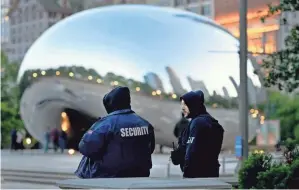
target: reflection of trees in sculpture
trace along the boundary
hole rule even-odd
[[[170,94],[161,91],[161,94],[157,94],[157,90],[161,89],[153,89],[149,84],[131,79],[126,79],[125,77],[117,75],[111,72],[109,72],[103,77],[98,74],[94,69],[86,69],[83,67],[78,67],[75,66],[71,67],[60,67],[56,69],[52,69],[44,70],[45,78],[46,76],[69,77],[71,71],[74,75],[73,77],[77,79],[83,79],[88,80],[91,82],[97,82],[97,79],[101,79],[101,82],[106,85],[119,86],[127,86],[134,92],[138,91],[141,94],[153,97],[153,93],[155,94],[154,96],[166,100],[178,101],[177,95],[174,99],[171,92]],[[212,106],[213,104],[217,104],[217,107],[228,108],[237,108],[237,103],[236,98],[230,98],[226,99],[218,95],[213,95],[215,96],[210,96],[210,100],[206,101],[207,106]],[[25,72],[20,82],[21,93],[23,93],[25,89],[35,81],[39,79],[36,75],[40,76],[43,71],[39,69],[35,70],[29,70]],[[81,77],[75,77],[79,75]],[[57,74],[59,71],[59,76]]]

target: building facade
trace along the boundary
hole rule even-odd
[[[277,13],[272,16],[268,18],[263,23],[260,18],[268,14],[269,4],[275,5],[279,4],[280,0],[249,0],[248,3],[248,12],[247,16],[248,28],[247,32],[248,36],[248,50],[257,60],[257,64],[262,64],[262,60],[269,54],[281,49],[284,48],[284,42],[285,38],[289,35],[291,28],[299,23],[299,12],[285,12],[281,14]],[[239,37],[239,0],[215,0],[214,5],[215,11],[214,9],[215,14],[214,17],[216,22],[224,27],[237,37]],[[287,19],[288,23],[283,25],[282,20],[283,18]]]
[[[1,50],[3,50],[5,52],[9,52],[9,34],[10,36],[9,17],[7,16],[8,10],[9,12],[10,1],[8,0],[5,0],[1,1]]]
[[[29,48],[38,37],[46,30],[54,24],[78,10],[77,7],[67,1],[59,0],[55,1],[51,0],[21,0],[17,1],[11,0],[9,2],[9,10],[5,17],[9,22],[9,37],[7,40],[10,51],[5,51],[11,61],[16,61],[21,62],[24,56]]]

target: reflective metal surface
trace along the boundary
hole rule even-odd
[[[20,80],[25,71],[33,69],[56,69],[61,66],[82,66],[88,69],[93,69],[103,77],[109,72],[134,80],[147,83],[152,89],[167,93],[174,93],[178,96],[186,91],[203,89],[207,100],[212,93],[228,98],[237,96],[237,89],[239,78],[239,68],[238,41],[226,31],[211,20],[195,14],[176,9],[142,5],[119,5],[87,10],[66,18],[50,28],[32,45],[25,57],[20,69],[19,78]],[[27,128],[31,128],[31,133],[41,140],[42,129],[39,133],[33,129],[37,122],[35,118],[38,113],[28,110],[28,107],[21,107],[21,113]],[[250,95],[255,103],[256,87],[260,87],[260,82],[253,72],[252,62],[248,60],[248,75],[251,87]],[[34,104],[33,99],[42,99],[45,95],[25,92],[22,100],[24,104]],[[159,125],[169,125],[167,134],[171,135],[175,123],[179,114],[179,106],[177,102],[177,113],[174,120]],[[73,86],[73,92],[82,91],[82,85]],[[56,106],[66,104],[54,100]],[[105,114],[98,110],[92,115]],[[101,100],[97,100],[98,107],[102,107]],[[140,102],[144,107],[148,107],[147,102]],[[161,119],[164,113],[160,113],[156,120]],[[237,123],[232,131],[237,132]],[[235,113],[233,121],[238,118]],[[75,74],[75,78],[83,79]],[[60,115],[52,111],[53,115]],[[109,88],[102,92],[107,93]],[[77,104],[76,109],[81,109]],[[88,108],[83,109],[88,113]],[[62,98],[67,99],[66,94]],[[43,90],[36,87],[35,89]],[[176,105],[173,101],[171,104]]]
[[[161,80],[164,88],[167,92],[174,91],[179,94],[181,89],[192,90],[188,77],[197,81],[201,81],[211,95],[214,90],[219,94],[224,95],[222,88],[226,88],[230,96],[236,96],[237,92],[229,78],[231,76],[237,81],[239,81],[238,41],[228,33],[215,26],[213,21],[197,15],[179,10],[139,5],[128,5],[126,6],[117,6],[88,10],[63,20],[48,30],[35,42],[26,55],[21,67],[20,76],[25,70],[36,68],[45,69],[58,67],[63,65],[68,66],[77,65],[95,69],[103,76],[109,72],[142,81],[147,73],[154,72]],[[253,67],[249,64],[248,74],[256,86],[261,85],[253,73]]]

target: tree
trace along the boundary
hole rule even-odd
[[[281,132],[281,138],[282,140],[286,140],[288,138],[295,138],[299,140],[299,96],[297,95],[292,97],[281,93],[279,92],[270,92],[269,95],[269,104],[271,108],[269,111],[269,114],[267,119],[276,119],[280,120]],[[263,111],[264,112],[266,108],[265,105],[258,105],[259,109]]]
[[[284,90],[288,92],[292,92],[299,87],[299,25],[295,25],[291,30],[289,34],[285,40],[285,48],[270,55],[264,60],[263,67],[269,71],[269,75],[265,79],[265,86],[267,87],[274,86],[278,86],[279,90]],[[265,21],[266,18],[278,12],[292,12],[299,11],[299,0],[281,0],[279,5],[269,5],[269,12],[268,16],[262,18],[262,21]],[[288,24],[288,21],[283,17],[283,24]]]
[[[23,126],[22,120],[20,119],[19,112],[19,89],[17,83],[16,85],[17,74],[18,76],[19,64],[17,63],[10,63],[7,58],[5,54],[1,52],[1,88],[1,140],[2,138],[1,145],[2,147],[8,144],[10,135],[9,136],[10,132],[13,128],[22,128]]]
[[[19,91],[18,92],[18,87],[16,83],[19,68],[19,64],[15,62],[11,63],[10,64],[7,57],[2,51],[1,54],[1,71],[2,69],[1,76],[1,103],[2,101],[6,101],[8,102],[10,106],[16,106],[17,104],[17,99]]]

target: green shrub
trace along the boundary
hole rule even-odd
[[[296,158],[298,159],[295,159],[292,163],[289,168],[289,173],[288,188],[293,189],[299,189],[299,157]]]
[[[284,144],[286,148],[286,150],[284,152],[284,156],[286,160],[286,162],[291,165],[294,160],[299,158],[299,150],[297,146],[296,140],[291,139],[287,139],[284,143]]]
[[[272,166],[269,170],[261,172],[258,173],[257,180],[257,184],[255,187],[255,188],[260,189],[287,189],[288,187],[288,179],[290,171],[290,169],[288,165],[283,165],[279,164],[279,165]]]
[[[239,188],[244,189],[249,189],[253,188],[258,189],[299,189],[299,150],[295,140],[289,139],[284,142],[285,148],[284,155],[286,161],[278,162],[274,163],[270,154],[255,153],[249,156],[249,157],[244,163],[242,167],[239,172]]]
[[[264,154],[254,153],[249,156],[249,157],[244,163],[242,168],[240,169],[239,174],[239,179],[238,177],[239,183],[239,188],[243,189],[247,189],[255,187],[258,181],[257,177],[260,172],[263,172],[268,170],[269,168],[270,170],[272,160],[272,156],[268,154]]]

